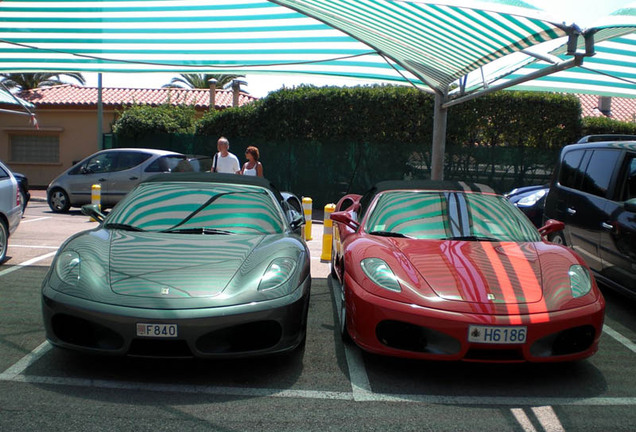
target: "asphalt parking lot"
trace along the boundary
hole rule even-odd
[[[118,359],[80,355],[52,348],[45,340],[40,311],[40,285],[57,248],[70,234],[96,226],[77,211],[62,215],[50,213],[47,204],[36,199],[30,203],[22,223],[9,243],[9,260],[0,267],[0,430],[7,430],[217,430],[226,431],[377,430],[450,431],[499,430],[504,431],[633,430],[636,422],[636,303],[604,289],[607,305],[606,324],[598,353],[586,361],[553,365],[497,365],[411,361],[370,355],[349,344],[343,344],[338,335],[329,280],[329,264],[321,262],[322,225],[315,220],[311,242],[313,283],[306,346],[288,356],[228,361]]]

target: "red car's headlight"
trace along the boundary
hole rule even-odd
[[[360,264],[363,271],[375,284],[385,289],[396,292],[401,292],[401,287],[397,278],[387,263],[381,259],[377,258],[367,258],[362,260]]]
[[[589,293],[591,289],[591,277],[588,270],[584,267],[580,265],[571,265],[568,274],[569,274],[570,284],[572,295],[575,298],[581,297]]]

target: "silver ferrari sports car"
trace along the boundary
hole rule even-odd
[[[300,235],[303,218],[266,179],[253,177],[207,173],[173,173],[154,177],[138,185],[106,216],[89,204],[82,211],[101,222],[97,228],[74,235],[65,242],[59,250],[43,282],[42,291],[42,307],[47,339],[55,346],[91,353],[138,356],[218,358],[259,355],[291,351],[304,342],[311,285],[309,250]]]

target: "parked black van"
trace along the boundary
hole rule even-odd
[[[595,142],[569,145],[563,148],[545,203],[544,220],[556,219],[565,223],[564,231],[552,235],[551,241],[565,244],[576,250],[594,271],[597,279],[636,297],[636,141]]]

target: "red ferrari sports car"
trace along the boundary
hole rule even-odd
[[[552,220],[539,230],[508,200],[484,186],[455,182],[410,181],[379,183],[363,196],[350,194],[340,200],[330,218],[336,222],[333,237],[332,276],[342,335],[369,352],[402,357],[425,359],[506,362],[541,362],[570,361],[589,357],[597,351],[604,318],[605,302],[589,269],[581,258],[568,248],[547,242],[544,237],[563,228],[563,223]]]

